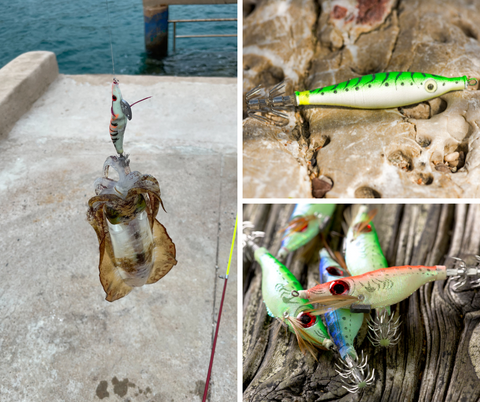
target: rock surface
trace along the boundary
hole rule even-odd
[[[415,71],[446,76],[480,77],[480,5],[466,0],[448,3],[438,0],[423,2],[412,0],[323,0],[316,6],[310,2],[304,2],[302,11],[288,3],[267,1],[259,2],[244,21],[244,93],[260,83],[268,87],[284,79],[288,80],[287,91],[319,88],[360,76],[383,71]],[[275,162],[291,173],[306,165],[301,178],[302,183],[323,175],[333,180],[333,187],[325,197],[480,197],[479,149],[480,93],[475,86],[467,90],[451,93],[430,101],[403,108],[383,110],[360,110],[338,107],[302,107],[291,113],[289,124],[283,127],[284,139],[297,144],[303,151],[301,157],[291,158],[291,152],[279,145]],[[266,124],[255,132],[248,117],[245,122],[244,170],[258,175],[244,177],[244,197],[306,197],[304,190],[294,193],[297,177],[291,174],[284,186],[290,190],[287,194],[267,183],[271,167],[254,155],[268,136],[273,142],[277,128]],[[303,31],[296,24],[303,18]],[[312,22],[312,13],[316,13],[316,22]],[[312,185],[308,196],[312,198]]]

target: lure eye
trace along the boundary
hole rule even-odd
[[[112,95],[112,100],[115,101],[117,100],[117,97],[114,95]]]
[[[436,91],[437,89],[437,84],[435,80],[433,79],[429,79],[425,82],[424,86],[427,92],[432,93]]]
[[[330,285],[329,289],[332,295],[339,295],[346,294],[349,290],[350,289],[348,283],[342,280],[336,280],[338,281],[333,281]]]
[[[330,266],[326,268],[326,270],[330,275],[337,276],[344,276],[344,273],[338,269],[339,268],[332,266]]]
[[[308,328],[314,325],[316,321],[316,316],[314,316],[307,312],[301,312],[297,317],[297,319],[302,326],[304,328]]]
[[[370,233],[372,230],[372,228],[370,224],[369,224],[364,228],[363,232],[366,233]]]
[[[307,223],[302,227],[301,228],[300,230],[299,228],[299,232],[304,232],[308,227],[308,223]]]

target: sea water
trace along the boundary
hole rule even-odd
[[[237,69],[237,37],[187,38],[177,39],[175,53],[173,49],[173,24],[169,24],[169,55],[161,60],[155,60],[148,57],[145,50],[143,9],[142,0],[108,0],[109,18],[105,1],[99,0],[85,0],[72,2],[67,0],[24,0],[16,2],[0,0],[0,68],[25,51],[48,50],[56,54],[60,72],[64,74],[112,74],[112,65],[110,52],[109,19],[112,38],[116,74],[127,74],[173,75],[178,76],[220,76],[235,77]],[[169,6],[169,19],[237,18],[237,4],[221,5],[187,5]],[[237,21],[227,22],[207,22],[177,23],[177,35],[232,34],[237,33]]]

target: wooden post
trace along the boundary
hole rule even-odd
[[[158,4],[152,4],[153,1],[143,0],[143,6],[145,26],[145,44],[147,52],[152,56],[156,58],[160,58],[166,56],[168,52],[168,5]]]

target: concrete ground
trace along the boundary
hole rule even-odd
[[[151,76],[118,76],[123,97],[131,103],[146,96],[154,97],[133,107],[133,119],[128,124],[123,148],[130,156],[132,170],[153,175],[158,179],[167,213],[160,211],[157,217],[176,244],[178,264],[159,282],[133,290],[128,296],[113,303],[107,302],[98,275],[98,242],[94,231],[86,221],[87,202],[94,194],[93,181],[102,175],[102,167],[107,156],[116,154],[108,133],[111,102],[111,76],[93,75],[72,76],[58,75],[29,110],[14,125],[11,131],[0,136],[0,201],[1,205],[0,264],[2,281],[0,287],[0,401],[200,401],[203,393],[218,309],[224,281],[217,276],[225,273],[235,220],[237,200],[236,107],[236,79],[155,77]],[[226,296],[210,388],[210,401],[237,401],[237,265],[235,248]],[[0,116],[4,113],[0,92]],[[26,97],[23,102],[34,101]]]

